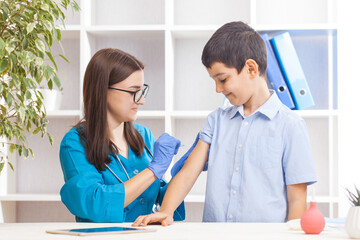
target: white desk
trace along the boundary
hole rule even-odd
[[[83,240],[94,239],[104,240],[111,239],[124,239],[159,240],[164,239],[168,240],[177,239],[182,240],[191,239],[202,240],[200,239],[208,240],[212,239],[221,240],[229,240],[233,239],[242,240],[271,240],[314,239],[350,239],[344,230],[329,228],[325,230],[319,235],[307,235],[300,231],[289,230],[287,224],[277,223],[254,223],[184,223],[178,222],[168,227],[162,227],[158,225],[153,225],[148,227],[157,229],[157,232],[134,234],[125,234],[93,236],[75,236],[52,234],[46,234],[44,230],[53,229],[84,228],[91,227],[114,226],[130,226],[130,223],[120,224],[105,224],[83,223],[4,223],[0,224],[0,240],[43,240],[62,239],[66,240],[79,239]]]

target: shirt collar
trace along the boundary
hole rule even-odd
[[[271,96],[257,111],[268,117],[270,120],[274,118],[274,117],[277,113],[282,105],[282,104],[274,90],[269,90],[271,95]]]
[[[276,115],[282,104],[274,90],[271,89],[269,90],[271,95],[269,99],[261,106],[254,113],[258,112],[266,116],[271,120]],[[243,105],[239,105],[241,106],[233,106],[229,109],[229,113],[230,119],[234,118],[238,112],[243,118],[244,116],[244,112]]]

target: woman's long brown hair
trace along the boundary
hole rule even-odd
[[[85,73],[83,87],[84,117],[79,123],[75,125],[79,133],[80,140],[85,147],[87,159],[92,164],[99,170],[105,170],[105,164],[109,164],[112,160],[107,156],[116,152],[116,147],[109,138],[108,134],[107,117],[107,97],[108,87],[114,84],[122,81],[129,77],[133,72],[144,69],[144,65],[134,57],[129,54],[118,49],[106,48],[95,53],[88,65]],[[140,133],[136,130],[131,122],[124,122],[124,132],[125,138],[130,147],[138,156],[142,155],[145,146],[144,141]]]

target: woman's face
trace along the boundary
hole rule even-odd
[[[146,98],[142,97],[139,102],[135,103],[133,94],[126,92],[112,89],[108,89],[107,102],[107,115],[109,121],[113,121],[119,123],[130,121],[136,121],[137,113],[139,105],[145,104],[145,99]],[[144,82],[144,74],[142,70],[138,70],[131,74],[129,77],[122,81],[112,85],[111,87],[129,91],[134,92],[139,90],[143,88]]]

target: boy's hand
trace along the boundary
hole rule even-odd
[[[152,223],[161,223],[162,226],[167,226],[172,224],[174,220],[173,221],[173,216],[165,212],[160,212],[160,211],[155,213],[147,215],[139,216],[132,225],[133,227],[142,226],[144,227]]]

